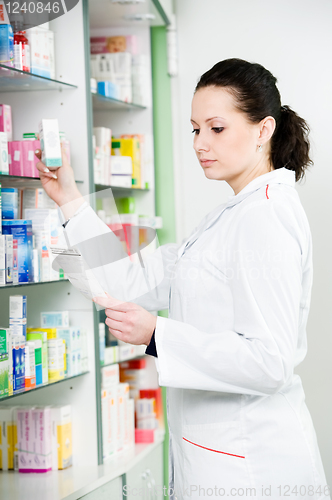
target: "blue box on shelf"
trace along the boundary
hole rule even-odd
[[[117,99],[119,98],[119,93],[118,86],[115,84],[108,81],[101,81],[103,82],[98,82],[97,87],[98,85],[98,93],[106,97]]]
[[[18,279],[19,283],[28,282],[32,282],[33,278],[32,265],[32,221],[27,219],[15,219],[11,220],[2,220],[2,234],[13,234],[13,240],[17,240],[18,248]]]

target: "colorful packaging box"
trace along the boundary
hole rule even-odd
[[[7,135],[7,141],[12,141],[12,119],[11,106],[4,104],[0,104],[0,132],[5,132]]]
[[[37,331],[30,328],[28,328],[27,331],[27,340],[30,341],[40,341],[42,344],[42,383],[44,384],[48,383],[48,351],[47,336],[47,332],[45,331]]]
[[[25,390],[25,337],[17,335],[12,335],[12,343],[13,375],[13,392],[19,392]]]
[[[118,423],[117,436],[116,451],[119,452],[124,449],[125,427],[125,413],[126,405],[125,401],[129,398],[129,385],[125,383],[120,383],[117,385],[118,399],[117,411],[118,415],[117,422]]]
[[[12,141],[8,143],[8,152],[10,155],[9,170],[9,174],[15,176],[23,176],[23,141]]]
[[[55,245],[58,243],[59,234],[61,229],[61,224],[59,220],[57,210],[55,209],[24,209],[24,217],[32,220],[32,231],[35,238],[35,247],[41,250],[41,281],[47,281],[59,279],[59,271],[52,270],[52,259],[50,250],[50,246]]]
[[[140,140],[135,137],[132,138],[123,138],[119,139],[121,144],[120,150],[121,152],[121,156],[128,156],[132,158],[132,188],[142,188],[141,181],[141,159]]]
[[[59,131],[58,122],[56,119],[44,119],[40,121],[39,130],[39,137],[41,146],[42,156],[42,161],[49,169],[62,167],[61,150]]]
[[[101,396],[102,415],[103,441],[103,457],[106,458],[113,455],[117,452],[118,432],[118,386],[114,385],[113,387],[106,389],[102,389]]]
[[[6,245],[5,235],[0,235],[0,286],[2,286],[6,284]]]
[[[30,470],[25,470],[25,472],[33,472],[44,473],[52,470],[52,432],[51,407],[45,407],[43,408],[36,408],[32,409],[31,418],[32,416],[32,448],[29,452],[33,452],[33,465]]]
[[[25,390],[29,390],[36,387],[36,383],[35,362],[35,344],[31,341],[27,341],[25,347]]]
[[[0,467],[3,471],[12,470],[14,467],[14,423],[13,419],[14,408],[6,407],[0,407],[0,433],[1,437],[0,442]],[[17,434],[15,424],[15,435]]]
[[[119,384],[119,364],[113,364],[115,365],[106,366],[101,368],[101,386],[104,390],[105,389],[112,387],[115,385]]]
[[[69,405],[59,407],[51,407],[52,429],[52,470],[60,470],[65,469],[72,465],[72,425],[71,406]]]
[[[55,328],[50,328],[32,327],[28,327],[27,329],[27,333],[36,332],[46,332],[47,336],[47,340],[54,339],[58,338],[57,337],[57,329]]]
[[[23,140],[22,143],[23,166],[23,176],[28,177],[34,177],[35,165],[35,157],[36,159],[35,152],[35,141],[33,140]]]
[[[18,408],[16,413],[17,423],[17,436],[18,458],[18,468],[19,472],[28,472],[33,466],[33,456],[30,450],[32,451],[32,408]]]
[[[1,188],[2,208],[2,219],[18,219],[18,188]]]
[[[48,360],[49,372],[48,370],[49,378],[49,383],[54,382],[63,379],[65,375],[65,355],[66,357],[65,341],[62,339],[50,339],[47,341],[48,345]]]
[[[44,328],[59,328],[57,327],[68,328],[69,326],[69,311],[54,311],[50,312],[42,312],[41,315],[41,327]]]
[[[43,367],[42,362],[43,358],[42,353],[42,341],[37,339],[33,341],[35,345],[35,370],[36,382],[36,386],[41,385],[42,385],[43,381]]]
[[[8,153],[9,151],[7,137],[7,133],[5,132],[0,132],[0,174],[3,175],[7,175],[10,173],[9,166],[9,158]],[[0,24],[0,28],[1,30],[1,26]]]
[[[11,220],[2,220],[2,234],[13,234],[13,240],[17,240],[17,259],[15,260],[16,253],[14,241],[13,244],[13,270],[15,273],[15,266],[17,262],[18,276],[18,282],[32,282],[32,220],[16,219]]]
[[[28,209],[56,209],[56,205],[54,201],[50,198],[48,196],[43,188],[25,188],[22,192],[22,206],[23,210]]]
[[[9,320],[10,326],[14,335],[18,335],[22,336],[26,339],[27,311],[27,297],[22,295],[16,295],[14,296],[10,296],[9,309]]]
[[[0,24],[0,63],[8,66],[13,67],[14,65],[14,37],[12,28],[10,24]]]

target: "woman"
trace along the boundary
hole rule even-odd
[[[194,134],[194,148],[207,179],[226,180],[235,192],[226,202],[208,215],[182,246],[166,245],[161,248],[165,276],[154,288],[134,302],[126,303],[126,289],[134,288],[139,276],[128,261],[104,272],[104,289],[118,299],[96,299],[106,310],[107,324],[112,334],[126,342],[149,345],[147,352],[155,354],[160,384],[168,387],[168,419],[170,431],[170,496],[176,499],[216,497],[221,496],[261,498],[298,497],[309,499],[330,498],[310,415],[305,404],[300,377],[294,374],[294,368],[304,359],[306,352],[306,328],[312,284],[312,249],[310,228],[294,184],[301,179],[311,162],[309,156],[308,128],[306,122],[287,106],[281,106],[276,80],[271,73],[261,66],[237,59],[230,59],[218,63],[199,80],[193,99],[191,120]],[[85,206],[77,190],[70,167],[66,164],[58,172],[58,180],[44,170],[44,164],[38,163],[42,182],[47,193],[61,206],[65,217],[70,218],[66,230],[69,243],[79,247],[88,232],[91,237],[108,231],[90,208]],[[158,270],[152,257],[146,264],[146,275],[151,278]],[[168,308],[169,318],[155,317],[146,310]],[[116,268],[121,268],[119,279]]]

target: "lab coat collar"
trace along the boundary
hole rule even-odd
[[[232,206],[240,202],[244,199],[250,194],[265,185],[269,184],[286,184],[295,187],[295,171],[290,170],[283,167],[259,176],[250,182],[236,195],[232,195],[228,197],[227,207]]]
[[[229,196],[228,202],[223,204],[213,211],[210,218],[203,224],[196,231],[180,248],[178,252],[178,260],[185,252],[199,237],[203,232],[215,224],[225,210],[235,205],[243,200],[253,192],[265,185],[276,184],[285,184],[295,187],[295,171],[287,170],[284,166],[283,168],[277,169],[262,175],[254,179],[249,183],[236,195]]]

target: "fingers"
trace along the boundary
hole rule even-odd
[[[111,319],[108,317],[107,319],[106,317],[105,323],[108,327],[120,333],[123,333],[123,326],[124,326],[122,322]]]
[[[95,297],[91,300],[99,305],[108,309],[112,309],[124,311],[128,310],[128,303],[118,300],[106,293],[107,294],[107,298],[103,297]]]
[[[40,161],[36,164],[36,168],[46,177],[57,179],[57,175],[49,170],[42,161]],[[35,149],[35,154],[38,159],[41,160],[41,150],[37,149],[36,151]]]
[[[107,317],[111,319],[119,322],[123,322],[124,321],[126,317],[126,313],[124,312],[111,309],[105,309],[105,313]]]

